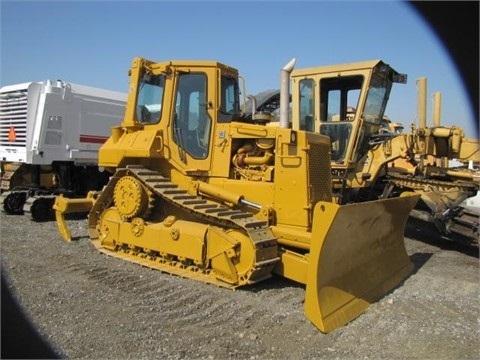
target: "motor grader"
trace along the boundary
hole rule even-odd
[[[130,84],[124,121],[112,129],[111,136],[99,150],[99,164],[113,175],[101,192],[92,192],[84,199],[57,197],[54,206],[60,233],[65,240],[72,240],[64,215],[73,212],[88,210],[88,231],[92,244],[103,253],[166,272],[228,288],[235,288],[259,282],[277,274],[305,285],[305,315],[321,332],[329,332],[346,324],[359,315],[372,303],[391,291],[407,278],[413,267],[405,249],[403,233],[407,217],[419,198],[416,194],[349,205],[336,204],[332,199],[330,156],[330,138],[314,132],[292,130],[288,125],[289,90],[288,79],[295,60],[290,61],[281,71],[282,93],[280,100],[280,126],[270,126],[265,118],[245,118],[240,105],[242,81],[237,69],[215,61],[175,61],[155,62],[135,57],[129,72]]]
[[[357,203],[368,200],[401,196],[403,192],[415,192],[422,196],[410,216],[434,223],[443,235],[456,234],[466,238],[471,243],[479,243],[478,215],[460,205],[467,199],[475,196],[479,189],[479,172],[474,169],[449,167],[448,160],[456,159],[461,162],[480,163],[479,139],[468,139],[461,128],[456,126],[446,127],[440,125],[440,99],[437,92],[434,113],[434,126],[426,127],[426,78],[419,78],[417,82],[419,91],[418,100],[419,126],[412,125],[411,131],[385,131],[385,109],[393,83],[406,83],[407,75],[391,72],[389,66],[380,60],[369,61],[293,70],[291,74],[292,90],[291,117],[292,129],[312,131],[328,136],[331,140],[331,163],[333,196],[337,204]]]

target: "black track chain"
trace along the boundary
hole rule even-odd
[[[412,176],[396,174],[389,174],[389,177],[395,185],[407,187],[414,189],[420,190],[424,189],[425,185],[431,186],[433,188],[437,188],[441,191],[445,191],[445,189],[454,188],[460,188],[464,190],[475,192],[479,190],[479,185],[475,183],[471,182],[466,182],[458,181],[454,182],[438,180],[412,177]]]

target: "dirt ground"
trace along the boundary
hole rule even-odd
[[[234,291],[220,288],[152,270],[101,254],[90,245],[86,230],[86,220],[70,220],[69,225],[79,239],[71,243],[63,242],[57,232],[55,222],[35,223],[22,216],[11,216],[1,213],[2,307],[2,358],[137,359],[436,359],[480,359],[480,294],[478,249],[461,246],[439,239],[428,226],[412,222],[407,226],[405,240],[407,251],[415,267],[414,272],[400,287],[369,307],[366,312],[346,326],[328,334],[320,333],[303,315],[304,287],[276,276],[260,284]],[[21,314],[13,313],[18,305],[32,326],[33,334],[23,327]]]

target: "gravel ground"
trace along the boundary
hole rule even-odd
[[[303,315],[304,287],[276,276],[260,284],[234,291],[220,288],[162,273],[101,254],[89,244],[86,229],[86,220],[68,220],[73,233],[79,239],[71,243],[62,242],[54,222],[34,223],[22,216],[11,216],[1,213],[2,307],[2,357],[93,359],[321,359],[476,359],[480,357],[479,341],[480,337],[479,266],[478,249],[458,246],[438,238],[422,225],[415,223],[407,225],[405,243],[416,269],[402,286],[370,306],[366,312],[346,326],[328,334],[322,334]],[[13,314],[8,298],[10,293],[33,325],[33,330],[49,343],[46,350],[21,328],[21,314]]]

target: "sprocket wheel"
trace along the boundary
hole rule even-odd
[[[115,185],[113,197],[115,205],[123,220],[129,220],[135,217],[146,217],[151,207],[152,199],[152,194],[142,186],[141,182],[134,177],[128,175],[121,178]]]

